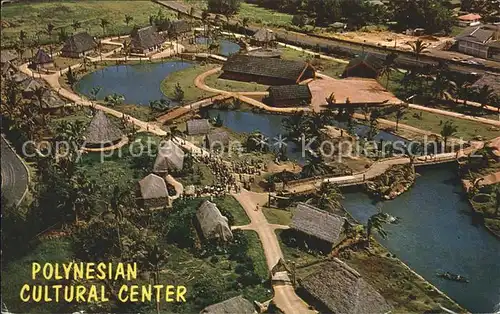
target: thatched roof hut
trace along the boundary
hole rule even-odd
[[[9,62],[11,62],[17,58],[16,54],[7,50],[1,50],[0,53],[0,62],[1,64]]]
[[[495,73],[491,72],[485,72],[477,81],[472,84],[472,87],[479,88],[481,88],[485,86],[489,86],[494,92],[496,95],[500,96],[500,74]]]
[[[206,137],[206,143],[208,147],[213,147],[211,146],[217,147],[221,145],[226,146],[228,145],[230,141],[230,137],[228,133],[224,131],[220,131],[222,132],[217,132],[208,134]],[[224,147],[225,150],[228,147]]]
[[[362,55],[351,60],[343,72],[342,77],[355,77],[372,78],[374,79],[378,77],[384,65],[384,60],[375,55],[370,53],[367,53]]]
[[[94,116],[92,120],[87,128],[84,133],[85,146],[90,147],[103,147],[116,144],[122,139],[123,135],[122,131],[113,123],[107,117],[104,112],[99,110]]]
[[[210,129],[210,124],[208,120],[209,119],[195,119],[187,121],[187,131],[188,135],[198,135],[202,134],[204,135],[209,133]]]
[[[266,85],[290,85],[299,83],[301,81],[315,77],[315,70],[309,63],[302,61],[285,60],[274,58],[264,58],[245,55],[233,55],[225,62],[222,68],[223,74],[219,77],[227,79],[254,82]]]
[[[191,24],[188,21],[184,20],[171,21],[168,31],[172,36],[177,36],[185,34],[191,32],[192,30]]]
[[[84,55],[88,52],[93,50],[97,47],[97,43],[91,35],[86,32],[83,32],[70,36],[66,41],[61,51],[62,56],[75,57],[80,57]]]
[[[252,314],[257,313],[254,305],[248,300],[244,298],[240,295],[224,301],[219,303],[208,306],[201,311],[200,314],[236,314],[234,313],[243,314]]]
[[[182,171],[184,163],[184,158],[185,154],[183,150],[171,140],[167,140],[159,149],[153,168],[153,172],[158,173],[167,173],[170,171]]]
[[[359,273],[340,260],[334,258],[333,260],[326,263],[316,272],[299,281],[300,285],[306,292],[324,305],[325,311],[335,313],[353,314],[376,313],[386,313],[392,309],[392,306],[368,283],[363,279]]]
[[[158,33],[155,26],[148,26],[143,28],[138,29],[134,29],[131,34],[131,41],[130,45],[133,52],[139,52],[141,53],[149,51],[154,51],[158,49],[163,43],[165,41],[162,35]]]
[[[33,58],[32,61],[33,64],[38,65],[52,64],[53,62],[53,60],[51,56],[46,52],[42,49],[39,49]]]
[[[232,239],[232,234],[231,230],[229,226],[227,217],[223,216],[217,207],[217,205],[207,200],[205,200],[198,209],[196,213],[196,217],[199,223],[199,225],[204,237],[207,239],[219,239],[225,241]]]
[[[319,209],[305,203],[299,203],[293,211],[292,223],[291,224],[291,229],[295,230],[324,241],[333,245],[338,243],[344,230],[344,226],[346,222],[344,217],[338,216]]]
[[[304,104],[311,104],[312,95],[308,85],[300,85],[296,84],[294,85],[272,86],[268,88],[269,96],[267,101],[270,105],[279,106],[297,105]]]
[[[149,174],[148,176],[139,181],[141,196],[145,200],[149,199],[164,198],[168,197],[168,192],[166,184],[164,179],[157,175],[153,174]]]
[[[62,107],[67,104],[64,100],[59,97],[59,95],[55,91],[51,89],[47,89],[42,98],[42,107],[47,110],[55,109],[58,108]]]
[[[263,43],[267,43],[272,42],[277,40],[276,34],[271,30],[266,28],[262,28],[256,32],[253,36],[252,38],[254,42]]]
[[[32,78],[28,77],[27,79],[23,80],[20,82],[20,86],[22,90],[22,94],[24,98],[29,99],[33,98],[35,94],[35,91],[40,88],[47,88],[44,83],[44,81],[40,79]]]

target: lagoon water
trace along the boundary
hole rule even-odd
[[[219,54],[226,57],[239,52],[241,48],[238,44],[232,41],[226,39],[222,39],[220,40],[219,41]],[[207,42],[210,42],[208,38],[202,37],[197,37],[196,39],[196,43],[198,44],[207,45]]]
[[[380,208],[385,212],[401,218],[401,223],[394,225],[388,225],[389,237],[385,240],[379,239],[390,251],[417,272],[464,307],[473,312],[492,312],[499,301],[500,295],[500,241],[490,234],[482,224],[474,219],[470,205],[465,198],[454,166],[427,166],[419,170],[420,175],[411,189],[394,200],[376,204],[363,192],[345,193],[344,205],[354,218],[363,223]],[[435,274],[446,271],[466,276],[471,281],[466,284],[438,278]]]
[[[168,98],[160,91],[160,83],[170,74],[184,69],[193,66],[193,63],[178,61],[171,61],[159,63],[150,63],[146,61],[143,63],[128,65],[122,65],[110,66],[96,71],[86,75],[75,84],[75,89],[80,93],[89,96],[91,91],[94,87],[102,87],[97,98],[102,100],[106,96],[113,93],[124,95],[126,104],[149,105],[150,101]]]

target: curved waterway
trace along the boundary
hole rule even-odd
[[[115,93],[123,95],[127,104],[148,105],[150,101],[168,98],[161,92],[160,86],[162,81],[170,74],[187,68],[193,66],[192,63],[180,61],[167,61],[169,62],[153,63],[148,62],[128,65],[126,64],[121,65],[109,66],[86,75],[76,83],[74,88],[80,93],[90,97],[91,90],[95,87],[101,88],[97,98],[102,100],[106,96]]]
[[[223,39],[219,40],[219,49],[218,54],[222,55],[227,57],[231,55],[239,52],[241,48],[238,44],[232,41],[226,39]],[[197,37],[196,40],[196,44],[206,45],[208,44],[212,41],[205,37]]]
[[[421,175],[411,189],[394,200],[376,204],[363,192],[345,193],[344,207],[359,221],[365,224],[369,217],[377,212],[377,207],[390,214],[401,218],[401,223],[394,225],[388,225],[389,237],[379,241],[410,267],[471,312],[492,313],[500,301],[500,241],[488,232],[481,222],[474,221],[469,203],[464,197],[462,188],[454,166],[428,166],[419,170]],[[470,281],[468,285],[439,278],[435,274],[446,271],[466,276]]]

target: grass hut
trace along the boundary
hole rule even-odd
[[[103,111],[99,110],[94,116],[92,120],[87,128],[84,133],[85,147],[92,148],[101,148],[114,145],[122,140],[123,134],[121,130],[114,124],[110,121]]]
[[[16,67],[10,62],[6,62],[1,64],[1,77],[4,78],[12,77],[12,75],[18,71]]]
[[[308,300],[312,297],[316,302],[316,307],[319,312],[324,313],[362,314],[367,313],[387,313],[392,310],[392,307],[376,289],[363,279],[359,273],[355,270],[336,258],[324,263],[321,269],[301,280],[299,279],[300,286],[299,293],[302,294],[308,303],[315,303]]]
[[[188,135],[205,135],[209,133],[210,131],[210,124],[208,120],[209,119],[195,119],[187,121],[186,125],[187,127],[187,131]]]
[[[145,55],[158,51],[161,47],[165,40],[162,35],[158,33],[155,26],[148,26],[143,28],[138,29],[134,29],[131,34],[131,39],[130,48],[132,53],[138,54]]]
[[[147,208],[156,208],[163,207],[168,205],[168,190],[164,179],[154,174],[150,174],[139,181],[141,205]]]
[[[365,54],[351,60],[343,72],[342,77],[354,77],[369,78],[376,79],[380,74],[382,70],[384,61],[378,57],[370,53]]]
[[[40,88],[46,88],[45,84],[44,83],[41,79],[29,78],[28,79],[21,81],[21,91],[23,98],[30,99],[34,98],[35,96],[35,91]]]
[[[295,233],[297,238],[307,243],[309,247],[315,248],[325,252],[330,252],[333,247],[341,241],[344,233],[344,229],[346,222],[345,218],[343,217],[332,214],[305,203],[299,203],[294,210],[292,219],[291,228]]]
[[[0,53],[0,62],[3,66],[3,64],[8,62],[12,62],[17,59],[17,58],[16,54],[7,50],[1,50]]]
[[[183,150],[170,139],[159,148],[158,152],[153,168],[153,172],[164,175],[170,172],[180,172],[183,170],[184,162],[184,156],[185,154]]]
[[[233,55],[225,62],[222,68],[223,73],[221,74],[220,78],[240,81],[253,82],[265,85],[291,85],[296,84],[304,80],[310,79],[315,77],[315,69],[308,63],[304,61],[297,61],[285,60],[274,58],[264,58],[245,55]]]
[[[169,35],[173,38],[179,39],[192,37],[193,35],[191,24],[188,21],[184,20],[177,20],[171,22],[169,27],[168,30]]]
[[[83,57],[97,48],[97,43],[91,35],[86,32],[83,32],[70,36],[66,41],[61,51],[61,55],[64,57],[77,58]]]
[[[266,28],[262,28],[259,30],[252,36],[251,41],[252,44],[260,46],[266,46],[272,45],[276,42],[277,38],[276,34],[271,30]]]
[[[224,301],[219,303],[208,306],[201,311],[200,314],[232,314],[236,313],[241,314],[252,314],[257,313],[255,306],[251,302],[240,295]]]
[[[228,218],[222,215],[215,203],[205,200],[198,209],[196,213],[196,217],[199,224],[200,229],[205,239],[216,239],[220,240],[225,241],[231,240],[233,236],[230,228],[228,222]]]
[[[59,96],[54,90],[50,89],[46,89],[46,90],[42,97],[42,110],[45,112],[54,112],[60,109],[66,105],[66,102],[62,99]],[[33,104],[38,106],[39,105],[37,100],[33,102]]]
[[[220,149],[227,150],[230,142],[230,137],[228,133],[224,131],[219,132],[211,133],[205,136],[205,146],[211,149]]]
[[[33,58],[31,63],[31,67],[34,69],[47,68],[53,67],[54,63],[52,57],[43,50],[39,49]]]
[[[308,85],[300,85],[296,84],[294,85],[272,86],[268,88],[269,95],[266,101],[269,105],[278,107],[282,107],[303,105],[307,105],[311,103],[312,95]]]

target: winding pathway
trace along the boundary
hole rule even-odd
[[[27,193],[29,181],[29,171],[22,160],[6,140],[2,134],[1,137],[1,179],[1,191],[6,200],[7,205],[12,205],[19,206]]]

